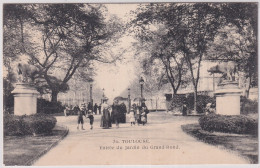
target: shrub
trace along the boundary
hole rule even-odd
[[[4,120],[3,118],[4,126],[4,135],[22,135],[24,134],[26,129],[25,128],[24,123],[22,121],[22,117],[20,116],[16,116],[8,114],[4,114]]]
[[[53,116],[49,116],[44,114],[34,114],[36,115],[25,116],[27,115],[22,116],[6,115],[4,115],[4,135],[16,136],[27,135],[32,135],[46,133],[50,133],[56,124],[57,120]]]
[[[197,111],[198,113],[202,113],[204,112],[203,110],[209,102],[210,103],[215,103],[216,101],[215,102],[215,97],[211,97],[207,95],[197,95]],[[194,94],[189,94],[187,97],[186,101],[187,101],[188,108],[192,110],[193,108],[194,110]]]
[[[64,108],[64,106],[62,106],[61,102],[51,102],[47,100],[43,99],[37,99],[37,113],[53,114],[54,113],[63,112]]]
[[[53,116],[50,116],[42,114],[35,114],[37,115],[33,115],[25,117],[24,117],[23,121],[24,119],[25,124],[28,129],[31,135],[32,134],[37,134],[46,133],[50,133],[54,127],[57,121]]]
[[[242,96],[240,100],[241,104],[240,102],[241,110],[241,114],[248,114],[257,113],[258,111],[258,101],[254,100],[251,100],[243,96],[243,98]]]
[[[173,111],[181,111],[181,107],[182,107],[184,101],[188,102],[187,103],[187,107],[189,111],[193,110],[194,108],[194,94],[188,94],[187,96],[184,94],[179,94],[177,95],[173,95],[172,99],[170,101],[170,108],[169,106],[168,110]],[[197,95],[197,111],[198,113],[202,113],[204,112],[203,109],[205,108],[206,104],[211,103],[215,103],[215,98],[207,95]]]
[[[200,125],[202,129],[211,132],[215,131],[218,132],[230,133],[245,134],[252,134],[257,135],[257,132],[258,124],[257,120],[244,115],[239,115],[233,116],[223,115],[209,114],[211,115],[207,115],[200,117],[199,122]]]

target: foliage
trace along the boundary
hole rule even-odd
[[[208,103],[213,103],[214,105],[216,101],[215,97],[213,97],[205,95],[198,95],[197,98],[197,112],[199,113],[203,113],[204,111],[204,109]],[[186,101],[187,103],[188,109],[192,110],[193,108],[194,110],[194,94],[189,94],[187,97]]]
[[[148,46],[152,58],[159,58],[168,65],[164,68],[172,69],[174,75],[168,75],[168,79],[171,83],[175,94],[177,93],[179,82],[182,78],[173,76],[181,73],[175,70],[188,68],[190,77],[187,81],[190,81],[194,87],[194,109],[196,112],[197,94],[197,89],[199,81],[201,61],[209,58],[212,53],[218,56],[221,55],[225,60],[236,57],[238,52],[241,59],[241,68],[250,78],[251,85],[257,85],[257,55],[256,49],[257,11],[257,3],[159,3],[153,4],[143,4],[136,10],[137,17],[133,22],[135,26],[133,31],[140,40]],[[236,33],[231,31],[227,31],[226,27],[237,27]],[[176,66],[172,66],[172,60],[178,56]],[[183,67],[183,63],[187,64]],[[230,11],[234,12],[231,15]],[[237,37],[230,37],[233,35]],[[183,58],[185,62],[182,62]]]
[[[47,100],[43,99],[37,99],[37,113],[51,114],[56,113],[63,112],[64,108],[64,107],[61,102],[51,102]]]
[[[29,63],[38,67],[41,71],[38,77],[44,79],[52,93],[52,101],[56,103],[58,93],[61,91],[67,90],[67,83],[79,69],[83,69],[87,71],[93,61],[110,62],[114,61],[114,57],[112,60],[107,57],[100,51],[103,49],[107,49],[114,45],[111,43],[117,41],[114,35],[122,30],[119,19],[115,18],[105,18],[104,15],[105,9],[102,5],[96,4],[21,4],[17,5],[13,4],[4,4],[4,31],[5,39],[10,39],[14,45],[20,43],[17,53],[6,52],[4,56],[5,60],[11,57],[14,58],[24,54],[29,56]],[[11,46],[8,40],[4,40],[4,46],[7,47]]]
[[[170,106],[168,110],[179,111],[181,111],[181,109],[184,103],[186,104],[189,111],[192,111],[194,108],[194,94],[187,94],[189,95],[181,94],[176,94],[178,95],[173,95],[173,97],[170,101]],[[215,99],[216,98],[205,95],[198,95],[197,100],[197,112],[199,113],[203,113],[206,106],[206,104],[211,103],[215,103]]]
[[[247,115],[246,114],[258,113],[258,101],[254,100],[251,100],[243,96],[242,98],[241,96],[240,102],[241,110],[241,114]]]
[[[14,107],[14,98],[12,94],[11,93],[11,92],[14,88],[12,84],[9,79],[4,78],[3,81],[3,101],[4,111],[8,110],[6,111],[10,112],[9,109],[13,107]]]
[[[50,116],[42,114],[38,114],[27,116],[26,115],[22,116],[16,116],[8,114],[5,114],[4,117],[3,122],[4,120],[4,135],[14,136],[31,135],[46,133],[50,133],[54,127],[57,121],[53,116]]]
[[[234,116],[222,115],[211,114],[203,116],[199,119],[199,123],[202,129],[207,131],[214,132],[212,131],[229,133],[246,134],[253,134],[257,135],[258,129],[258,121],[255,119],[248,117],[244,115],[238,115]]]

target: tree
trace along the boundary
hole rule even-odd
[[[100,53],[101,48],[107,48],[113,44],[111,42],[115,33],[120,31],[121,29],[119,22],[113,18],[107,21],[103,14],[105,10],[102,5],[86,4],[23,4],[19,5],[7,4],[4,6],[5,16],[15,16],[18,14],[14,11],[18,7],[23,9],[22,13],[26,14],[26,19],[23,20],[23,28],[16,31],[23,35],[22,48],[21,52],[30,56],[31,63],[40,67],[41,71],[40,78],[44,78],[48,85],[52,93],[52,102],[56,102],[58,93],[66,88],[66,84],[72,77],[78,69],[87,69],[93,61],[113,62]],[[5,30],[9,31],[12,23],[13,17],[5,17]],[[20,38],[17,34],[15,37]],[[4,45],[8,45],[5,42]]]
[[[221,27],[216,38],[212,44],[209,50],[210,56],[209,54],[209,59],[218,60],[231,60],[237,62],[239,71],[244,72],[247,79],[246,84],[247,82],[246,91],[248,97],[249,91],[251,87],[257,86],[258,80],[258,73],[257,42],[257,3],[223,3],[220,8],[220,14],[223,18],[223,22],[221,23]]]
[[[144,70],[146,71],[152,68],[152,66],[158,67],[158,63],[154,63],[159,60],[161,62],[162,68],[164,73],[161,73],[158,81],[162,81],[166,77],[171,86],[173,90],[173,94],[177,94],[177,92],[181,85],[186,83],[183,76],[187,75],[187,68],[185,65],[183,54],[179,52],[177,46],[176,48],[176,43],[175,36],[169,36],[169,25],[165,24],[160,20],[160,16],[159,11],[162,10],[160,4],[151,4],[153,5],[148,5],[143,8],[140,8],[136,19],[132,22],[136,25],[134,27],[134,31],[137,37],[142,45],[138,48],[139,52],[141,50],[147,52],[149,56],[143,60]]]
[[[140,8],[139,11],[142,11],[137,15],[138,17],[136,23],[140,23],[141,30],[139,29],[135,30],[140,34],[144,34],[141,36],[145,39],[147,33],[143,33],[143,29],[146,29],[150,24],[154,22],[162,24],[167,28],[167,32],[164,38],[168,39],[174,43],[174,47],[173,54],[181,53],[189,70],[191,77],[191,82],[194,88],[194,109],[196,112],[197,102],[197,91],[200,74],[200,70],[201,62],[206,53],[209,42],[213,41],[216,34],[221,21],[218,12],[218,6],[210,3],[171,3],[167,4],[150,4],[145,7]],[[170,64],[169,63],[170,61],[166,59],[166,63]],[[162,49],[166,48],[163,45]]]

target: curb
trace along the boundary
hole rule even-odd
[[[34,157],[30,160],[26,162],[24,166],[32,166],[32,164],[34,164],[39,158],[45,154],[54,147],[62,140],[68,135],[69,131],[68,127],[64,126],[60,126],[63,127],[66,129],[66,130],[62,136],[57,140],[59,141],[54,142],[48,147]]]

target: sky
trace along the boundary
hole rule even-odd
[[[110,100],[117,96],[126,89],[127,89],[130,84],[130,83],[136,76],[136,71],[137,61],[133,59],[134,55],[134,51],[130,49],[131,47],[131,43],[135,40],[131,37],[126,35],[121,38],[122,43],[117,46],[119,48],[128,49],[126,53],[123,55],[124,59],[123,61],[117,61],[116,65],[112,64],[98,64],[96,77],[94,79],[97,86],[97,87],[104,88],[105,92],[105,94]],[[127,21],[129,18],[129,12],[132,10],[136,9],[137,5],[138,4],[106,4],[109,13],[112,14],[116,15],[124,21]]]

